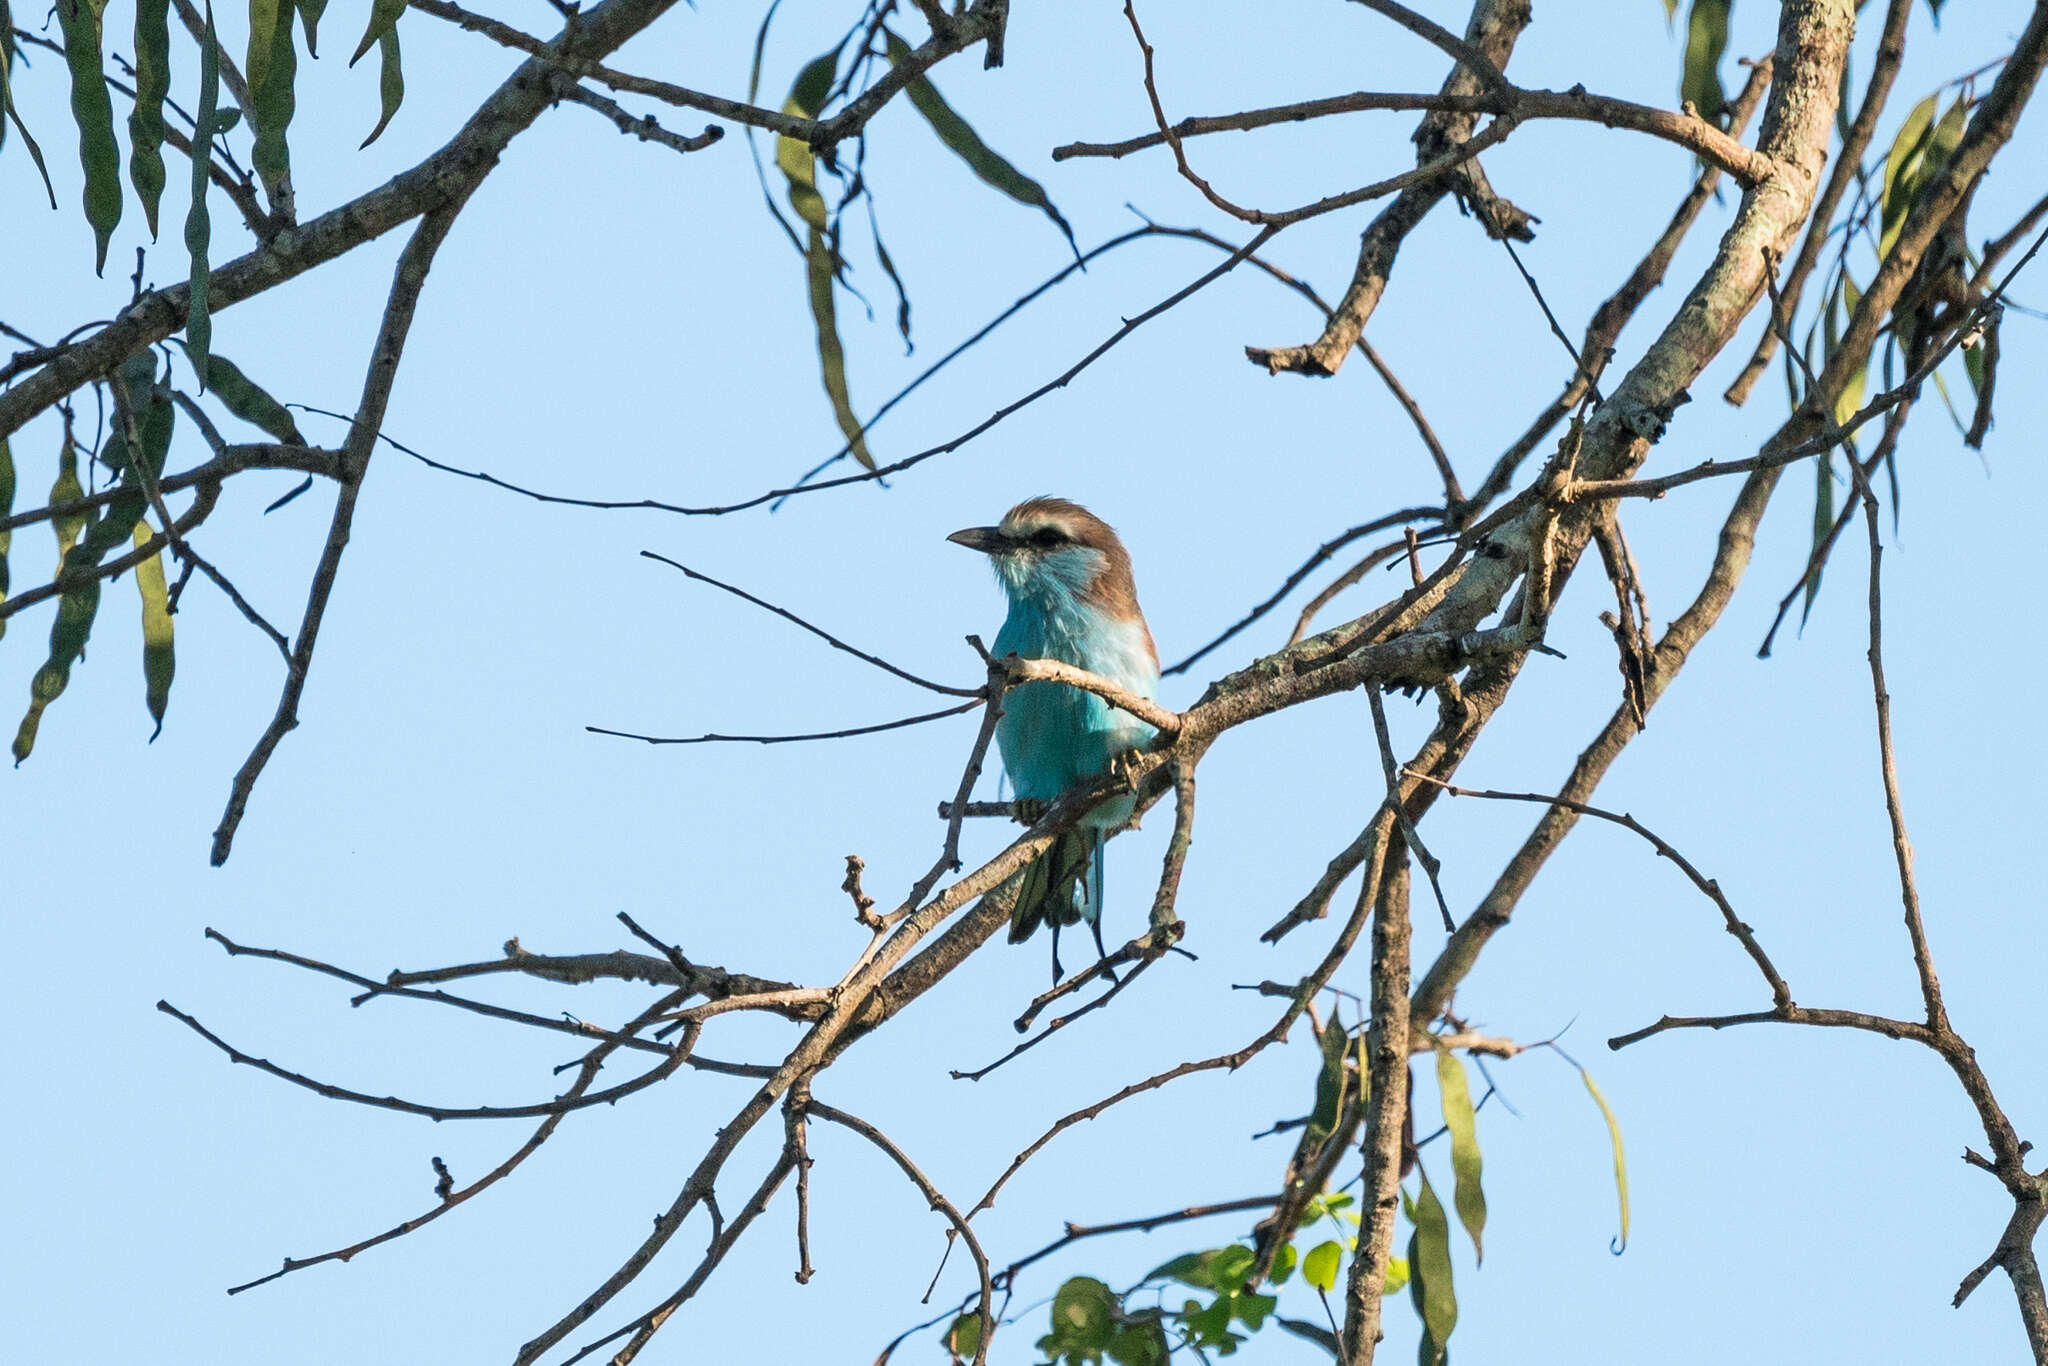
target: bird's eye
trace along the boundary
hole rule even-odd
[[[1029,539],[1029,544],[1038,549],[1052,549],[1067,542],[1067,537],[1057,527],[1044,527],[1033,533]]]

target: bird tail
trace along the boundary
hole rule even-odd
[[[1061,927],[1082,922],[1095,923],[1101,910],[1103,877],[1103,831],[1085,827],[1062,834],[1041,856],[1025,869],[1013,911],[1009,941],[1015,943],[1029,938],[1043,923]]]

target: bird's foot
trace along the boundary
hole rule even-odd
[[[1121,751],[1111,757],[1108,771],[1128,789],[1135,790],[1137,786],[1137,777],[1134,770],[1142,751],[1135,746]]]
[[[1028,826],[1035,825],[1050,807],[1051,803],[1043,799],[1015,798],[1011,804],[1011,815],[1016,822]]]

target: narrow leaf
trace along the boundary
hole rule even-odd
[[[1628,1184],[1622,1134],[1614,1113],[1589,1072],[1581,1067],[1580,1074],[1584,1085],[1600,1110],[1608,1129],[1611,1141],[1619,1208],[1620,1233],[1611,1248],[1617,1255],[1626,1248],[1630,1225]]]
[[[261,429],[281,442],[304,445],[304,439],[287,409],[225,356],[215,355],[210,360],[210,378],[214,394],[232,414]]]
[[[380,37],[380,85],[381,113],[378,122],[359,148],[366,148],[382,134],[401,105],[404,95],[404,86],[398,30],[394,27]]]
[[[1350,1036],[1342,1024],[1338,1013],[1334,1007],[1320,1038],[1321,1064],[1315,1091],[1315,1104],[1307,1123],[1305,1139],[1318,1146],[1328,1140],[1338,1127],[1346,1098],[1346,1061]]]
[[[218,119],[219,49],[209,0],[205,13],[205,27],[201,50],[200,89],[191,157],[191,194],[184,236],[190,260],[186,333],[186,352],[203,394],[208,384],[211,329],[209,303],[210,268],[208,257],[210,242],[210,221],[207,202],[209,169],[213,151],[211,131]]]
[[[865,443],[863,425],[852,408],[846,375],[844,348],[837,331],[834,292],[835,278],[832,257],[825,235],[814,229],[809,232],[806,253],[807,278],[824,386],[833,408],[835,418],[855,458],[868,470],[876,469],[876,463]]]
[[[71,105],[79,133],[80,160],[84,175],[83,204],[87,221],[94,231],[96,244],[96,274],[103,272],[109,241],[122,213],[119,147],[113,131],[111,102],[102,72],[100,12],[89,0],[57,0],[55,7],[62,28],[71,84]]]
[[[135,579],[141,603],[143,642],[143,666],[146,688],[145,703],[156,724],[150,738],[152,742],[160,734],[175,670],[174,625],[169,609],[166,576],[160,551],[136,566]],[[135,547],[139,549],[148,542],[152,533],[148,520],[137,521],[133,534]]]
[[[11,515],[16,488],[16,473],[8,438],[0,435],[0,522]],[[10,586],[8,555],[11,548],[12,530],[0,529],[0,603],[4,603]],[[0,618],[0,639],[5,637],[5,618]],[[0,23],[5,21],[5,15],[0,13]]]
[[[1835,518],[1832,454],[1824,452],[1816,464],[1817,483],[1812,523],[1812,542],[1810,553],[1819,550],[1830,536]],[[1802,631],[1808,619],[1822,581],[1824,567],[1823,563],[1813,565],[1805,581],[1801,620]]]
[[[1343,1249],[1336,1240],[1327,1240],[1313,1247],[1302,1259],[1301,1268],[1304,1280],[1320,1292],[1327,1293],[1335,1287]]]
[[[134,34],[135,52],[135,101],[128,122],[130,140],[129,175],[144,211],[152,238],[157,237],[159,201],[167,180],[161,149],[164,138],[163,105],[170,86],[170,48],[167,19],[169,0],[137,0]]]
[[[309,56],[317,58],[317,27],[327,5],[327,0],[297,0],[296,7],[300,20],[305,32]]]
[[[1729,18],[1733,0],[1694,0],[1690,11],[1681,85],[1681,100],[1692,104],[1700,116],[1718,123],[1724,123],[1727,104],[1726,93],[1718,71],[1727,47]]]
[[[1054,222],[1078,256],[1078,248],[1070,225],[1053,204],[1043,187],[985,144],[973,127],[948,104],[925,75],[920,74],[905,87],[913,107],[922,115],[945,146],[963,160],[981,180],[1017,202],[1039,209]],[[888,57],[892,65],[899,64],[912,51],[905,41],[892,31],[887,32]]]
[[[823,383],[837,422],[855,458],[870,471],[877,465],[865,444],[863,426],[852,407],[846,375],[844,349],[837,329],[835,296],[837,264],[825,203],[817,188],[816,158],[808,145],[794,138],[777,136],[776,162],[786,179],[789,202],[807,227],[805,253],[808,294],[814,321]],[[830,88],[837,62],[837,50],[810,61],[800,72],[783,107],[784,112],[815,118]]]
[[[54,506],[83,498],[85,494],[78,472],[78,448],[67,433],[60,451],[58,472],[49,493],[47,505]],[[57,543],[60,558],[74,546],[92,514],[88,511],[55,516],[50,521]]]
[[[1880,258],[1887,255],[1910,208],[1918,187],[1917,170],[1923,162],[1937,102],[1936,95],[1929,95],[1913,108],[1902,125],[1887,155],[1881,202]]]
[[[365,55],[373,45],[377,44],[385,34],[392,32],[407,5],[407,0],[373,0],[370,17],[365,30],[349,62],[351,67]]]
[[[1307,1321],[1275,1315],[1274,1323],[1286,1332],[1314,1343],[1328,1352],[1334,1358],[1340,1356],[1340,1344],[1336,1334],[1325,1326]]]
[[[268,11],[266,74],[260,85],[252,71],[249,76],[252,107],[246,111],[255,134],[250,159],[274,208],[290,196],[290,156],[286,133],[295,113],[296,54],[293,12],[289,0],[251,0],[252,26],[259,7]],[[253,28],[249,47],[253,54],[259,42]]]
[[[1448,1340],[1458,1320],[1453,1281],[1447,1216],[1427,1178],[1418,1168],[1421,1178],[1420,1190],[1409,1212],[1415,1228],[1410,1240],[1408,1259],[1411,1297],[1425,1329],[1418,1360],[1425,1363],[1438,1363],[1446,1360]]]
[[[243,70],[252,102],[259,100],[268,80],[270,63],[274,46],[274,37],[281,0],[248,0],[248,37]]]
[[[1482,1185],[1482,1157],[1476,1136],[1475,1112],[1463,1063],[1448,1049],[1438,1049],[1436,1059],[1438,1081],[1444,1120],[1450,1137],[1454,1179],[1454,1203],[1463,1226],[1473,1241],[1476,1260],[1483,1262],[1483,1231],[1488,1211]]]
[[[11,74],[15,56],[15,45],[9,0],[0,0],[0,147],[4,147],[7,127],[10,121],[18,131],[41,177],[52,211],[57,210],[59,205],[42,151],[13,106]]]

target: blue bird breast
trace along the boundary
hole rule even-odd
[[[1115,756],[1149,742],[1155,729],[1089,693],[1054,682],[1027,683],[1009,692],[997,731],[998,745],[1017,797],[1051,802],[1072,784],[1105,772]],[[1155,697],[1158,669],[1142,623],[1111,616],[1082,598],[1071,584],[1040,581],[1038,591],[1012,596],[1008,615],[995,643],[994,654],[1057,659],[1098,674],[1141,696]],[[1098,807],[1083,823],[1103,828],[1119,825],[1130,816],[1134,798],[1122,796]]]

